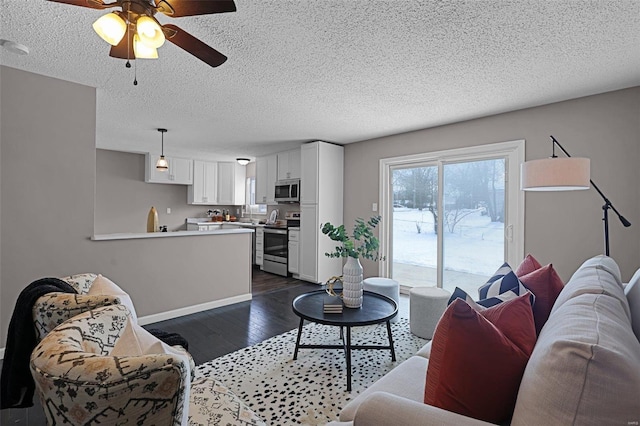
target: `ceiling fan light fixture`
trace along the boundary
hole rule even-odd
[[[115,47],[124,37],[127,27],[125,21],[115,12],[111,12],[104,15],[93,23],[93,30],[104,40]]]
[[[239,165],[243,166],[247,165],[250,161],[250,159],[246,158],[237,158],[236,160]]]
[[[157,49],[163,45],[165,41],[165,37],[161,27],[155,19],[149,16],[143,15],[138,18],[136,24],[136,31],[140,38],[140,41],[148,47]]]
[[[156,48],[152,48],[141,42],[140,38],[139,38],[138,34],[134,34],[133,43],[134,52],[136,59],[158,59],[158,53]]]

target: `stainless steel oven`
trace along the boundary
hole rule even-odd
[[[264,227],[263,260],[263,270],[272,273],[284,276],[288,276],[288,269],[287,265],[288,259],[288,229]]]

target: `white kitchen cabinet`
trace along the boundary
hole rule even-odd
[[[217,204],[224,205],[241,205],[245,204],[245,189],[246,167],[241,165],[236,162],[218,162],[218,181]]]
[[[256,158],[256,203],[272,205],[276,204],[275,199],[275,183],[277,179],[277,154]]]
[[[343,174],[344,154],[343,147],[323,142],[313,142],[302,146],[301,157],[303,174],[301,178],[301,224],[299,248],[300,252],[300,278],[315,283],[322,283],[334,276],[342,275],[342,258],[329,258],[324,254],[334,250],[337,244],[321,232],[321,225],[328,221],[337,226],[343,223]]]
[[[188,187],[188,204],[211,205],[218,204],[218,163],[206,161],[193,160],[193,184]]]
[[[296,149],[283,152],[277,154],[277,180],[296,179],[301,179],[301,153],[300,149]]]
[[[256,259],[255,261],[256,265],[262,266],[264,258],[264,228],[256,228],[255,233],[256,233],[255,238],[256,238],[255,243],[255,253]]]
[[[299,274],[299,237],[300,231],[298,230],[289,229],[288,238],[288,271],[296,276]]]
[[[168,164],[168,170],[164,171],[160,171],[156,169],[156,163],[159,155],[147,153],[145,157],[145,182],[150,183],[178,184],[187,185],[191,185],[193,181],[192,160],[188,159],[173,157],[165,157]]]

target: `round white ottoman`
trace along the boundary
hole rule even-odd
[[[427,339],[432,339],[437,324],[440,318],[446,309],[448,301],[451,295],[448,291],[437,287],[415,287],[410,290],[410,331],[417,336]]]
[[[399,301],[400,303],[399,283],[392,279],[380,277],[371,277],[363,280],[363,284],[364,290],[383,295],[388,297],[395,301],[399,311],[400,306]],[[398,320],[399,314],[390,321],[395,322]]]

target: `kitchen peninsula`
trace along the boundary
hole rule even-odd
[[[89,238],[90,250],[101,253],[101,262],[89,270],[76,271],[101,273],[114,281],[129,293],[140,315],[139,322],[143,325],[244,301],[251,299],[251,273],[252,229],[230,227],[226,229],[206,231],[181,231],[165,232],[96,234]]]

